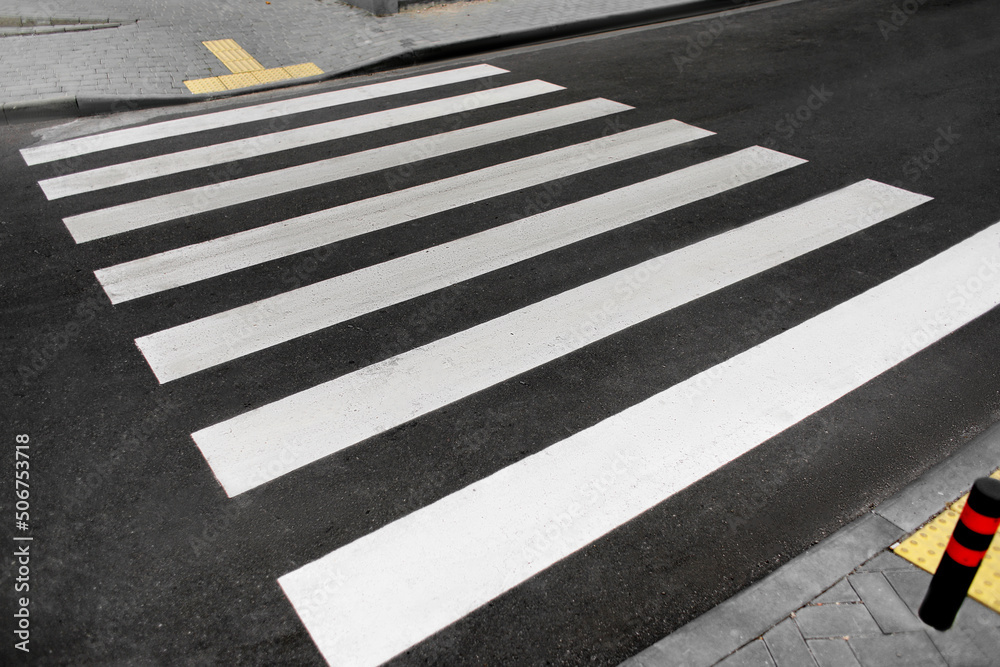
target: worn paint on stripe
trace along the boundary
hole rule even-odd
[[[860,209],[810,202],[626,269],[243,414],[192,434],[223,487],[231,496],[520,374],[620,331],[824,245],[872,223],[926,201],[925,197],[872,182],[865,182],[874,195],[891,192],[893,204],[884,206],[878,214],[862,218],[854,216]],[[757,147],[757,159],[772,161],[789,168],[802,160]],[[870,206],[870,197],[860,201]]]
[[[563,90],[560,86],[536,80],[502,87],[313,125],[127,162],[39,181],[39,185],[49,200],[236,161],[389,128]]]
[[[267,120],[277,117],[337,106],[504,74],[509,71],[489,65],[476,65],[467,67],[344,89],[318,94],[177,119],[128,128],[22,149],[22,156],[28,166],[151,141],[251,122]]]
[[[787,167],[786,163],[753,161],[754,149],[747,149],[681,170],[504,225],[416,253],[353,272],[137,339],[138,345],[160,382],[167,382],[429,292],[672,209],[767,176]]]
[[[64,223],[76,242],[80,243],[169,221],[261,199],[413,162],[433,158],[628,110],[632,107],[601,98],[589,100],[368,150],[172,193],[64,218]]]
[[[356,667],[377,666],[589,544],[872,379],[1000,303],[1000,274],[969,297],[961,309],[948,297],[983,265],[1000,261],[1000,226],[995,226],[891,280],[690,379],[345,546],[278,579],[280,584],[328,663]],[[593,493],[593,484],[599,481],[603,492]],[[918,340],[916,332],[930,331]]]
[[[709,131],[671,120],[605,136],[600,138],[390,193],[146,257],[95,271],[96,275],[113,303],[119,303],[245,268],[402,223],[647,154],[712,135]]]

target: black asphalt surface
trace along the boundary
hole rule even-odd
[[[479,62],[511,70],[496,85],[539,78],[568,88],[557,94],[245,161],[48,203],[36,181],[61,173],[432,99],[441,93],[429,91],[292,116],[287,124],[255,123],[28,168],[19,153],[41,124],[0,129],[3,381],[2,533],[5,553],[12,553],[15,434],[31,437],[31,659],[13,649],[14,558],[3,559],[3,664],[88,665],[322,665],[322,660],[275,579],[873,287],[1000,220],[1000,8],[993,0],[801,0],[743,13],[611,33],[213,104],[214,110]],[[615,665],[745,587],[886,498],[1000,418],[1000,312],[993,311],[400,656],[392,665]],[[229,500],[188,434],[230,417],[674,249],[699,241],[867,177],[935,197],[925,205],[401,426]],[[162,386],[132,341],[137,337],[506,222],[551,195],[558,206],[757,143],[810,161],[791,171]],[[336,244],[315,263],[307,253],[113,307],[92,274],[96,268],[344,203],[672,117],[714,131],[717,136],[570,178],[556,187],[537,187]],[[61,223],[64,216],[234,177],[258,173],[595,96],[635,106],[625,114],[414,164],[411,170],[380,172],[77,245]],[[455,94],[477,89],[472,82],[448,87]],[[170,117],[202,111],[169,110]]]

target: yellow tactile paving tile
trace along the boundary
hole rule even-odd
[[[246,73],[237,73],[217,77],[228,90],[257,85],[260,83],[254,76],[255,72],[248,72]]]
[[[250,73],[259,83],[266,83],[274,81],[290,79],[291,77],[284,68],[273,68]]]
[[[902,540],[894,548],[895,553],[921,568],[931,573],[936,571],[968,496],[967,493],[919,529],[912,535]],[[969,591],[969,596],[1000,614],[1000,539],[994,538]],[[1000,480],[1000,469],[990,476]]]
[[[283,67],[288,73],[291,78],[299,78],[316,75],[325,73],[321,69],[313,63],[305,63],[296,65],[288,66]]]
[[[225,75],[217,77],[211,77],[200,79],[183,81],[191,93],[198,94],[216,92],[241,88],[282,80],[301,78],[318,74],[323,74],[323,71],[312,62],[298,65]]]
[[[200,79],[183,81],[191,93],[196,94],[200,94],[227,90],[224,84],[220,81],[218,77],[211,77]]]
[[[232,73],[242,73],[266,69],[232,39],[224,39],[202,42]]]
[[[260,63],[251,58],[252,59],[245,59],[226,61],[225,63],[232,73],[244,73],[264,70]]]
[[[266,69],[232,39],[223,39],[202,42],[233,74],[183,81],[193,94],[211,93],[248,87],[282,80],[300,78],[322,74],[323,70],[313,63],[305,63],[283,67]]]

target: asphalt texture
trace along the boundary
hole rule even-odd
[[[56,174],[273,131],[265,122],[27,168],[18,152],[47,127],[28,124],[0,130],[0,170],[4,184],[2,223],[3,350],[4,504],[12,498],[15,433],[31,434],[33,650],[28,663],[3,640],[6,664],[323,664],[275,579],[874,287],[1000,220],[997,179],[1000,174],[1000,10],[992,0],[925,1],[893,23],[894,2],[882,0],[802,0],[742,13],[570,40],[380,75],[377,80],[480,61],[508,69],[502,84],[537,78],[564,86],[559,103],[604,97],[636,107],[624,114],[439,158],[76,245],[61,222],[65,216],[184,188],[266,171],[547,107],[555,101],[535,99],[281,153],[48,203],[36,182]],[[993,311],[397,657],[389,664],[616,665],[758,579],[868,510],[1000,418],[1000,313]],[[219,421],[867,177],[934,197],[934,201],[464,399],[229,500],[188,434]],[[787,172],[177,381],[159,386],[133,341],[137,337],[506,222],[545,200],[559,206],[757,143],[810,161]],[[672,117],[717,132],[710,138],[563,180],[558,188],[532,188],[336,244],[317,262],[302,254],[112,308],[92,270],[210,238]],[[429,91],[294,116],[283,129],[435,98]],[[367,78],[266,95],[273,99],[368,82]],[[6,609],[13,609],[12,565],[0,573]],[[214,103],[212,110],[260,101],[250,98]],[[789,120],[814,97],[806,119]],[[450,87],[456,93],[477,89],[473,82]],[[166,110],[167,118],[198,110]]]

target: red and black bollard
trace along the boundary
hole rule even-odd
[[[1000,523],[1000,481],[986,476],[976,480],[940,563],[931,581],[927,594],[919,609],[919,617],[927,624],[941,631],[950,629]]]

